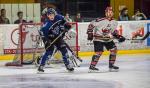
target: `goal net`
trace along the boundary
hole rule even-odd
[[[44,45],[41,37],[39,33],[39,31],[42,25],[41,23],[22,23],[24,24],[20,24],[19,27],[18,34],[19,34],[17,39],[15,40],[18,42],[16,50],[16,53],[14,57],[12,62],[9,62],[4,65],[8,66],[20,66],[28,64],[34,64],[35,61],[42,56],[45,51]],[[69,24],[73,25],[72,26],[71,30],[68,31],[70,32],[67,32],[64,38],[64,39],[66,42],[71,48],[78,57],[78,49],[79,51],[78,42],[78,24],[75,22],[73,22]],[[50,59],[58,60],[62,60],[61,54],[58,50],[57,53],[54,54],[53,58],[51,57]]]

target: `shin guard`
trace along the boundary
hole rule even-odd
[[[101,55],[93,55],[91,63],[90,68],[95,67],[98,62],[99,59]]]
[[[109,59],[109,67],[112,67],[116,60],[116,55],[114,55],[110,54]]]

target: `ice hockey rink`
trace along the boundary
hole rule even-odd
[[[100,70],[100,72],[98,73],[88,73],[88,69],[90,62],[90,58],[92,57],[83,57],[83,62],[80,67],[76,68],[74,72],[70,73],[66,71],[64,66],[62,65],[54,65],[50,67],[52,68],[45,68],[45,73],[43,74],[37,74],[37,68],[33,66],[13,67],[7,67],[3,66],[4,62],[1,62],[0,71],[0,88],[150,88],[150,54],[137,54],[139,55],[133,54],[129,54],[127,55],[121,55],[117,56],[117,60],[116,65],[120,67],[120,68],[119,72],[109,72],[108,69],[108,56],[102,56],[97,66]]]

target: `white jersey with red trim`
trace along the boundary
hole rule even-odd
[[[118,23],[116,20],[112,19],[110,20],[106,18],[100,18],[102,19],[97,18],[97,19],[91,22],[88,28],[88,29],[93,30],[94,40],[92,41],[94,41],[109,42],[113,40],[112,38],[105,40],[107,39],[102,38],[98,38],[95,36],[112,36],[112,34],[117,27]]]

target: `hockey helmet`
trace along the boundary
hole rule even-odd
[[[49,8],[48,10],[47,8],[47,14],[55,14],[56,16],[56,12],[53,8]]]

